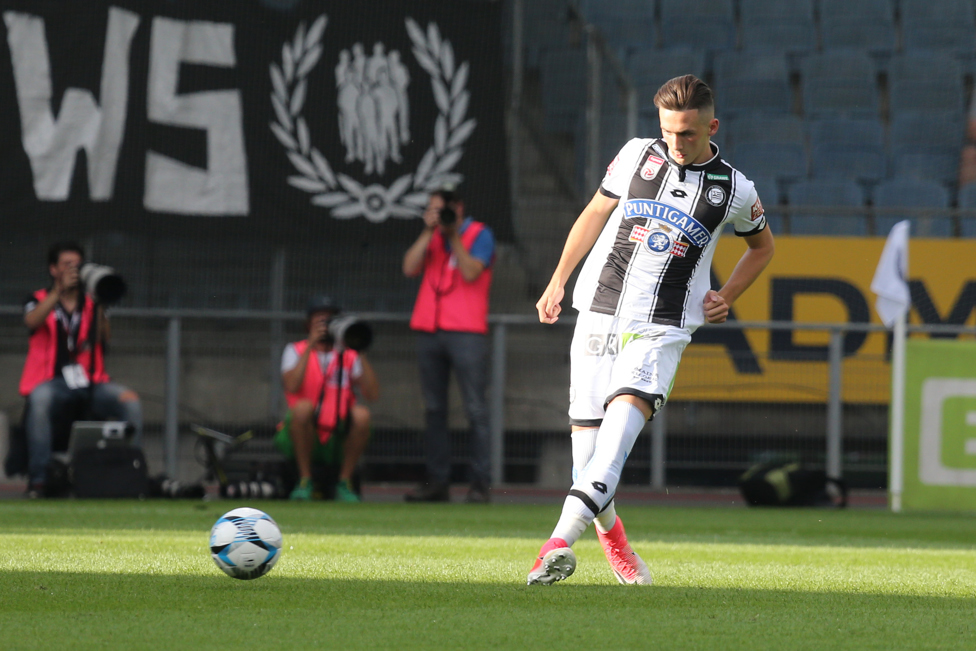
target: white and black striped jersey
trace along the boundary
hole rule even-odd
[[[704,322],[703,299],[709,288],[709,270],[714,251],[724,224],[731,221],[737,235],[746,236],[758,233],[767,227],[762,207],[753,183],[721,158],[716,145],[711,144],[714,156],[703,164],[680,166],[669,157],[666,143],[661,139],[633,139],[623,147],[608,168],[600,189],[603,194],[620,200],[585,261],[575,287],[573,305],[576,309],[693,330]]]

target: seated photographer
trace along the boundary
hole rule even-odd
[[[29,347],[20,384],[20,394],[27,398],[25,418],[29,477],[28,492],[31,497],[43,497],[47,470],[54,443],[55,426],[67,426],[77,418],[127,421],[134,429],[133,444],[141,445],[142,413],[138,395],[133,391],[110,381],[104,367],[104,353],[110,334],[109,323],[102,307],[82,287],[78,273],[84,258],[83,249],[75,242],[53,244],[48,255],[48,268],[52,281],[51,288],[35,291],[25,302],[24,323],[30,331]]]
[[[299,473],[299,483],[289,496],[295,500],[310,500],[313,492],[312,462],[341,461],[335,492],[336,501],[351,502],[361,501],[351,485],[351,479],[369,439],[371,414],[367,407],[356,403],[356,389],[366,401],[375,401],[379,394],[379,385],[375,374],[364,354],[346,347],[330,331],[330,323],[341,309],[330,297],[321,296],[310,299],[306,312],[307,339],[288,344],[282,355],[282,381],[289,408],[282,427],[275,438],[275,445],[285,456],[294,457]]]

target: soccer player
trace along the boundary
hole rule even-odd
[[[565,283],[581,259],[589,252],[576,284],[572,303],[579,313],[571,348],[570,423],[572,427],[573,484],[551,537],[542,547],[528,577],[528,584],[550,584],[571,576],[577,561],[571,547],[594,519],[598,537],[617,580],[624,584],[648,585],[652,579],[647,566],[630,546],[613,500],[625,460],[644,425],[666,402],[683,351],[698,325],[725,322],[730,306],[755,281],[773,256],[775,246],[753,183],[719,157],[718,147],[710,142],[718,127],[711,88],[690,74],[666,82],[653,97],[659,112],[662,138],[629,140],[610,164],[600,187],[574,223],[551,281],[537,304],[540,322],[552,324],[559,318]],[[748,247],[724,286],[716,292],[709,287],[709,266],[724,224],[731,223]]]

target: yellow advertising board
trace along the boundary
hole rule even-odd
[[[828,365],[826,361],[829,332],[821,331],[718,330],[704,326],[696,333],[694,343],[686,350],[670,400],[790,402],[824,402],[828,394]],[[875,296],[869,288],[886,239],[882,238],[778,237],[774,259],[761,277],[733,306],[734,318],[740,321],[790,321],[801,323],[881,322],[874,309]],[[910,241],[909,282],[912,294],[911,323],[976,324],[976,239],[914,239]],[[852,333],[845,334],[842,392],[844,402],[887,404],[890,393],[890,371],[887,357],[888,333]],[[739,238],[724,236],[718,246],[712,270],[719,284],[728,278],[746,246]]]

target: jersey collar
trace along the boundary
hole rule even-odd
[[[680,165],[671,157],[666,142],[662,139],[658,139],[657,143],[659,147],[667,157],[668,162],[677,170],[679,181],[684,183],[685,177],[685,173],[688,171],[700,172],[716,168],[721,164],[718,145],[713,142],[709,142],[713,155],[708,161],[698,164]]]

